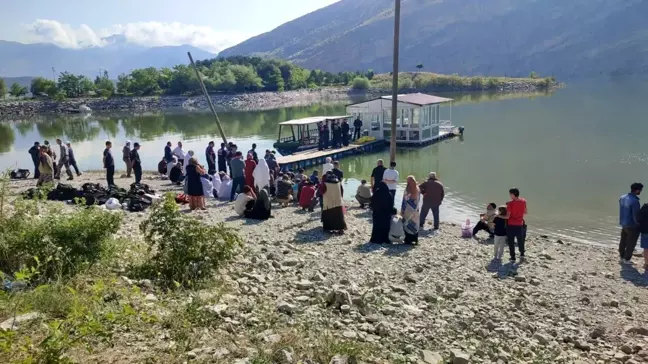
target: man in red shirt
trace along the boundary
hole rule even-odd
[[[515,241],[517,237],[518,246],[520,253],[520,260],[524,262],[525,256],[525,250],[526,224],[524,218],[527,213],[527,207],[526,200],[520,197],[520,191],[516,187],[509,190],[511,201],[507,202],[507,214],[505,218],[507,221],[507,235],[511,261],[515,262]]]

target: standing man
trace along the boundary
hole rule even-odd
[[[337,177],[340,182],[342,182],[343,176],[343,171],[341,171],[339,161],[334,161],[333,164],[333,169],[331,170],[333,174]]]
[[[360,138],[361,136],[361,132],[363,124],[362,120],[360,119],[360,115],[358,115],[358,116],[354,121],[353,123],[354,127],[354,132],[353,139],[354,141]]]
[[[318,132],[318,150],[320,150],[320,151],[324,149],[323,144],[324,146],[324,141],[323,124],[322,122],[318,122],[317,124]]]
[[[184,166],[185,153],[183,149],[183,145],[182,142],[178,142],[177,145],[177,147],[173,150],[173,154],[177,157],[179,163]]]
[[[44,143],[45,148],[46,146],[46,151],[52,160],[53,170],[53,175],[57,174],[56,173],[57,168],[57,164],[56,160],[57,156],[54,150],[52,149],[50,144],[48,140],[45,140]]]
[[[345,147],[349,145],[349,137],[350,127],[346,119],[342,119],[341,130],[341,135],[342,143]]]
[[[218,151],[217,153],[218,163],[218,172],[222,172],[227,173],[227,163],[226,165],[227,157],[227,152],[226,145],[225,143],[221,143],[221,147]]]
[[[212,141],[210,141],[207,148],[206,149],[205,153],[208,166],[208,174],[213,176],[216,172],[216,154],[214,150],[215,143]]]
[[[234,197],[239,186],[240,185],[241,193],[245,184],[245,176],[244,172],[245,166],[242,155],[242,152],[236,152],[236,153],[230,162],[230,166],[232,181],[232,188],[230,198],[230,202],[234,201]]]
[[[127,176],[125,177],[129,178],[131,177],[132,167],[132,163],[130,158],[131,148],[131,141],[127,140],[122,150],[123,160],[126,165],[127,172]]]
[[[378,159],[380,160],[377,160],[377,166],[372,170],[371,179],[371,186],[372,192],[375,192],[375,185],[382,181],[383,180],[383,176],[386,169],[384,166],[384,163],[382,159]]]
[[[31,156],[35,171],[34,172],[34,179],[38,179],[40,175],[39,168],[41,151],[40,148],[40,144],[39,142],[35,142],[33,146],[28,151]]]
[[[248,154],[251,154],[255,163],[258,164],[259,159],[256,151],[256,147],[257,147],[256,143],[253,143],[252,145],[252,149],[248,151],[247,155]]]
[[[114,176],[115,168],[114,159],[111,150],[112,144],[110,141],[106,141],[105,145],[106,147],[103,153],[103,161],[104,169],[106,169],[106,177],[107,183],[109,188],[115,185],[114,180]]]
[[[443,201],[445,193],[443,184],[438,180],[435,172],[429,172],[428,180],[420,184],[419,188],[423,197],[423,203],[420,216],[420,228],[424,229],[425,220],[431,208],[433,215],[434,230],[438,230],[440,221],[439,212],[439,208]]]
[[[167,165],[172,162],[173,158],[172,148],[171,150],[172,143],[169,141],[168,141],[164,149],[164,159],[167,164]]]
[[[330,145],[330,131],[327,122],[324,122],[323,131],[322,129],[323,137],[323,144],[322,146],[324,150],[328,149]]]
[[[383,180],[386,184],[392,197],[392,205],[394,205],[395,196],[398,182],[399,178],[399,172],[395,169],[396,165],[396,162],[391,162],[389,169],[385,170],[383,174]]]
[[[49,153],[49,148],[45,146],[40,147],[39,164],[39,178],[37,182],[37,187],[41,186],[46,183],[53,183],[53,175],[54,171],[53,160]]]
[[[135,183],[138,184],[141,182],[142,174],[141,160],[138,152],[140,148],[140,144],[136,142],[133,146],[133,150],[130,153],[129,158],[134,172],[135,178]]]
[[[527,213],[527,207],[526,200],[520,197],[520,191],[516,187],[509,190],[511,201],[507,202],[507,215],[503,218],[507,220],[507,238],[510,254],[510,260],[515,263],[515,241],[517,238],[518,247],[520,254],[520,260],[521,262],[525,260],[525,249],[526,223],[524,218]],[[637,202],[637,212],[639,207]],[[635,238],[634,242],[636,243],[637,239]]]
[[[68,177],[67,179],[68,181],[73,180],[73,176],[70,167],[69,160],[66,147],[60,139],[56,139],[57,146],[58,144],[60,153],[59,158],[58,168],[55,173],[55,178],[60,179],[61,170],[65,167],[66,173]]]
[[[82,174],[79,169],[75,157],[73,150],[71,147],[71,143],[67,140],[66,144],[69,162],[70,166],[72,166],[76,172],[77,176],[81,176]]]
[[[619,216],[621,228],[621,236],[619,246],[620,263],[625,264],[632,264],[631,260],[639,237],[639,219],[640,201],[639,196],[643,189],[643,184],[636,182],[630,186],[631,191],[623,196],[619,199]]]

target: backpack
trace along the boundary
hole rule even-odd
[[[158,172],[161,174],[166,174],[167,172],[167,163],[163,158],[158,164]]]
[[[10,172],[10,178],[13,179],[25,179],[29,177],[30,173],[30,171],[26,169],[17,169]]]

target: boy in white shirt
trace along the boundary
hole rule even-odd
[[[385,170],[383,176],[383,182],[388,186],[390,194],[392,195],[392,206],[394,203],[395,195],[399,178],[399,171],[395,170],[396,162],[391,162],[389,169]]]

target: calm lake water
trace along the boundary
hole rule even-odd
[[[466,128],[465,136],[420,149],[398,149],[397,162],[402,182],[409,173],[421,181],[431,171],[436,171],[447,188],[448,196],[442,210],[443,218],[458,222],[470,218],[475,220],[488,202],[503,203],[508,199],[508,189],[517,185],[528,202],[529,228],[536,232],[602,244],[614,244],[617,239],[617,200],[635,180],[648,183],[648,124],[646,120],[645,104],[648,97],[648,81],[607,80],[573,84],[552,94],[512,95],[492,95],[476,94],[460,97],[451,111],[453,122]],[[34,141],[54,140],[58,137],[72,142],[81,169],[100,169],[104,140],[111,139],[119,152],[125,140],[139,141],[143,145],[140,151],[145,169],[154,170],[161,157],[165,141],[184,141],[186,150],[194,150],[204,160],[204,150],[210,139],[220,143],[220,138],[210,113],[177,114],[41,117],[13,122],[0,123],[0,168],[19,167],[31,168],[31,161],[27,151]],[[219,115],[229,138],[246,150],[255,141],[261,151],[271,148],[277,136],[277,122],[309,116],[344,113],[344,103],[280,109],[260,112],[227,112]],[[381,153],[342,160],[346,189],[354,192],[360,178],[368,178],[377,158],[388,160],[388,149]]]

